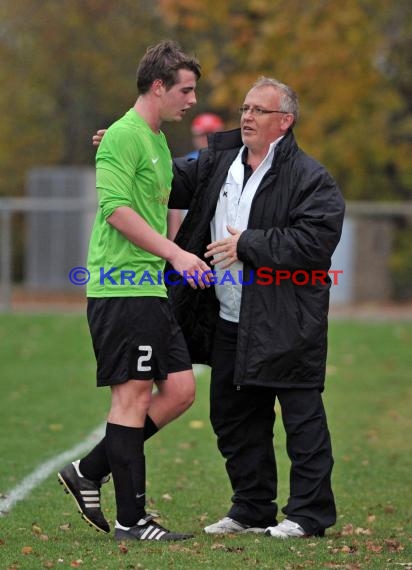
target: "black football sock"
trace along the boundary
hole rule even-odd
[[[107,456],[106,449],[106,438],[103,438],[89,453],[87,456],[80,460],[79,469],[83,476],[93,481],[99,481],[110,473],[110,467]]]
[[[117,521],[123,526],[129,527],[135,525],[145,514],[145,467],[144,444],[144,429],[107,423],[106,430],[106,449],[114,483],[117,511]]]
[[[144,426],[144,439],[145,441],[154,435],[159,431],[159,429],[152,419],[147,414]]]
[[[81,459],[79,466],[80,471],[83,476],[93,481],[99,481],[106,476],[110,474],[110,467],[106,451],[106,442],[104,437],[89,453],[88,455]],[[143,429],[144,431],[144,440],[148,439],[157,433],[159,429],[154,422],[149,416],[146,416],[145,424]]]

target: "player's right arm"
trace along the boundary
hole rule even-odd
[[[166,260],[170,263],[177,272],[199,277],[200,278],[195,280],[188,280],[189,284],[196,289],[196,282],[202,288],[208,285],[208,272],[210,269],[208,265],[195,255],[182,249],[172,241],[166,238],[157,232],[136,212],[132,208],[125,206],[120,206],[105,220],[120,232],[131,242],[138,247]],[[204,280],[200,277],[205,273]]]

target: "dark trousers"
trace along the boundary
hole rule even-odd
[[[315,533],[334,524],[336,520],[336,511],[331,485],[331,475],[333,461],[330,438],[321,395],[319,389],[275,389],[255,387],[242,387],[238,389],[233,383],[237,336],[237,325],[220,319],[217,327],[212,359],[212,370],[210,400],[211,422],[216,435],[219,449],[226,462],[226,468],[233,489],[232,506],[228,513],[231,518],[246,524],[263,527],[276,524],[277,510],[277,472],[273,441],[273,430],[275,419],[274,405],[277,396],[280,405],[287,441],[287,452],[291,462],[290,481],[290,495],[286,506],[282,509],[289,519],[300,524],[307,533]]]

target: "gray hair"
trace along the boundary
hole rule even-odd
[[[294,121],[291,127],[295,125],[298,119],[299,113],[299,106],[297,94],[292,88],[287,85],[282,83],[275,79],[262,76],[254,83],[252,88],[259,88],[269,86],[280,92],[280,110],[292,114],[294,117]]]

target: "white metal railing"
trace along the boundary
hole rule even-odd
[[[349,201],[346,206],[346,215],[350,215],[354,217],[386,217],[390,218],[399,217],[412,217],[412,202],[408,201],[400,202],[381,202],[359,201]]]
[[[80,200],[77,198],[53,198],[25,197],[23,198],[0,198],[0,311],[7,312],[11,311],[12,283],[12,216],[17,213],[52,212],[66,213],[67,212],[77,212],[81,213],[90,212],[94,212],[96,208],[96,203],[89,200]]]
[[[9,198],[0,198],[0,311],[9,312],[12,306],[12,216],[17,213],[52,212],[64,213],[69,212],[90,213],[95,212],[96,204],[93,200],[89,200],[74,198],[43,198],[37,197]],[[412,218],[412,202],[347,202],[347,216],[354,217],[392,218],[401,217]]]

